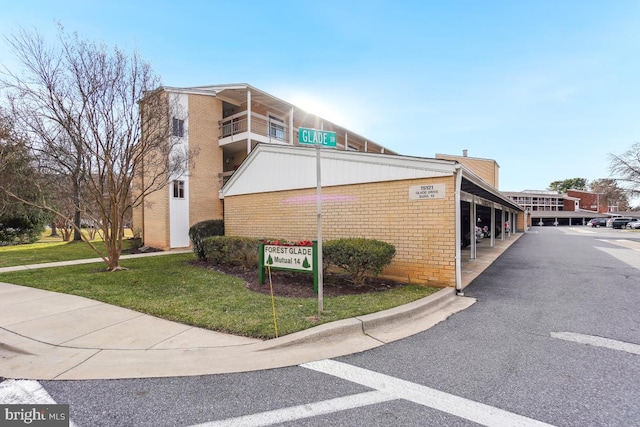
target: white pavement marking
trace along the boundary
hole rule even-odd
[[[551,337],[568,341],[600,347],[627,352],[633,354],[640,355],[640,345],[626,342],[619,341],[601,337],[569,332],[551,332]]]
[[[486,426],[505,427],[534,426],[551,426],[545,423],[481,403],[443,392],[421,385],[362,368],[331,360],[322,360],[322,361],[306,363],[300,366],[337,377],[381,391],[394,398],[403,399],[439,410]]]
[[[0,404],[37,404],[52,405],[57,403],[41,385],[37,381],[29,380],[13,380],[9,379],[0,383]],[[75,427],[75,424],[70,420],[69,427]]]
[[[317,402],[286,408],[233,418],[199,424],[190,427],[247,427],[268,426],[278,423],[282,423],[340,411],[384,402],[397,399],[379,391],[372,391],[364,393],[353,395]]]
[[[599,250],[627,264],[632,267],[640,270],[640,258],[637,252],[633,250],[629,250],[628,248],[615,248],[595,247]]]
[[[5,404],[54,404],[56,403],[48,393],[37,381],[29,380],[6,380],[0,384],[0,403]]]
[[[634,241],[635,240],[621,239],[597,239],[601,241],[608,243],[613,244],[637,251],[640,251],[640,242]]]
[[[564,229],[562,230],[566,232],[564,233],[575,232],[585,234],[595,234],[596,232],[591,230],[580,228],[567,228],[569,229]]]

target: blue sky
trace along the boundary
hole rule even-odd
[[[35,29],[53,41],[57,22],[78,35],[131,51],[135,48],[170,87],[244,82],[337,123],[401,154],[428,157],[441,153],[460,155],[467,148],[469,156],[495,159],[500,165],[500,190],[545,189],[553,180],[580,177],[590,180],[609,177],[607,153],[621,153],[640,140],[640,2],[636,0],[447,1],[437,0],[407,1],[344,0],[252,1],[33,1],[4,2],[0,16],[0,32],[4,37],[20,29]],[[14,66],[3,38],[0,42],[0,63]]]

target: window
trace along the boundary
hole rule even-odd
[[[269,136],[276,139],[285,140],[285,135],[284,120],[276,116],[269,114]]]
[[[182,199],[184,199],[185,196],[184,191],[185,182],[182,180],[174,180],[173,183],[173,198]]]
[[[184,120],[180,119],[174,117],[172,120],[172,135],[176,137],[183,137],[184,135]]]

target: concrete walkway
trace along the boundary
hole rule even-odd
[[[104,379],[182,376],[240,372],[289,366],[368,350],[425,330],[475,302],[472,298],[456,296],[454,288],[445,288],[426,298],[403,306],[381,312],[326,324],[282,337],[265,341],[220,333],[165,320],[123,308],[80,297],[9,284],[0,282],[0,376],[7,378],[42,379]],[[494,249],[480,243],[477,260],[463,261],[463,289],[522,235],[518,234],[496,244]],[[4,268],[0,272],[57,266],[102,261],[93,259],[79,261]],[[157,256],[177,252],[160,252],[126,257]]]

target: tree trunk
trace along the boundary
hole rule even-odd
[[[74,180],[74,186],[73,190],[74,192],[73,196],[74,210],[74,236],[73,241],[82,241],[81,228],[81,210],[80,203],[81,195],[80,184],[77,177]]]
[[[111,271],[123,270],[123,268],[118,264],[121,256],[123,241],[122,234],[123,230],[121,226],[108,230],[103,230],[105,233],[105,248],[107,252],[108,263],[108,270]]]
[[[55,222],[55,221],[51,223],[51,233],[49,237],[59,237],[58,233],[57,232],[57,228]]]

